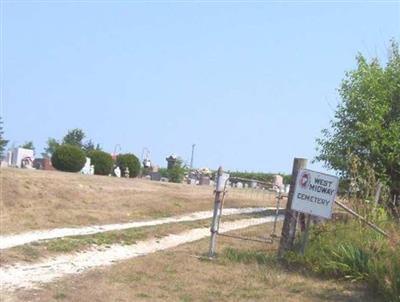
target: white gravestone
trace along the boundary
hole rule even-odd
[[[121,177],[121,171],[119,167],[118,166],[114,169],[114,173],[116,177]]]
[[[86,161],[84,166],[81,170],[80,173],[86,175],[91,175],[91,159],[88,157],[86,157]]]
[[[32,163],[34,159],[34,151],[30,149],[20,148],[15,148],[12,150],[11,157],[11,166],[21,168],[22,166],[22,162],[23,160],[28,161],[28,158]]]

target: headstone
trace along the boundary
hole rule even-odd
[[[283,178],[281,175],[274,175],[273,185],[273,189],[278,190],[276,191],[280,191],[284,189]]]
[[[29,161],[32,163],[34,159],[34,151],[30,149],[20,148],[15,148],[12,150],[11,157],[11,166],[19,168],[23,167],[22,166],[22,162],[24,159],[25,163],[28,161]]]
[[[91,172],[91,159],[88,157],[86,157],[86,161],[84,166],[81,170],[80,173],[86,175],[92,175],[90,174]]]
[[[114,169],[114,173],[116,177],[121,177],[121,171],[119,167],[118,166]]]
[[[242,189],[243,187],[243,183],[239,182],[236,183],[236,188]]]
[[[33,166],[33,161],[31,157],[26,157],[21,160],[21,168],[30,169],[34,169]]]
[[[244,183],[244,188],[248,189],[247,188],[249,187],[248,183]]]
[[[210,177],[208,176],[201,176],[199,181],[199,185],[208,185],[206,186],[210,185]]]
[[[154,181],[160,181],[161,179],[161,174],[158,172],[149,172],[151,173],[147,176],[150,176],[150,179]]]
[[[7,164],[8,166],[12,166],[12,151],[7,151],[7,155],[6,158]]]
[[[187,183],[191,185],[196,185],[196,179],[194,178],[188,178]]]
[[[91,165],[90,168],[90,175],[94,175],[94,165]]]
[[[36,158],[33,162],[33,166],[35,169],[42,170],[43,168],[43,163],[44,159],[42,158]]]
[[[252,181],[250,182],[250,186],[252,189],[256,189],[257,187],[257,181]]]
[[[129,173],[129,169],[130,168],[126,167],[124,173],[124,177],[129,178],[130,174]]]
[[[151,163],[150,159],[146,158],[143,160],[143,167],[145,168],[149,168],[151,167]]]

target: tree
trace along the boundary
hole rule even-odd
[[[72,130],[67,131],[69,132],[64,136],[62,143],[65,144],[79,147],[80,148],[84,147],[83,146],[83,139],[85,138],[85,134],[82,129],[76,128]]]
[[[84,166],[86,162],[86,158],[85,154],[83,150],[76,146],[65,144],[67,145],[62,145],[57,148],[52,155],[51,160],[53,166],[58,170],[68,172],[79,172]]]
[[[46,152],[42,153],[43,158],[44,157],[51,157],[52,155],[55,151],[58,146],[60,146],[59,142],[56,139],[52,138],[48,138],[47,143],[47,147],[44,148],[44,151]]]
[[[140,163],[138,158],[133,154],[128,153],[126,154],[122,154],[118,155],[116,161],[116,165],[120,168],[122,176],[123,174],[124,176],[125,169],[128,168],[129,170],[129,176],[132,178],[137,176],[140,172]]]
[[[169,181],[175,183],[181,183],[183,180],[186,170],[187,169],[183,166],[183,162],[181,159],[177,159],[173,167],[167,170],[168,174]]]
[[[95,150],[98,151],[102,151],[102,149],[100,145],[98,144],[95,145],[93,141],[91,139],[87,141],[83,144],[83,146],[82,147],[85,152],[88,153],[91,151]]]
[[[0,157],[4,156],[3,155],[3,153],[7,144],[8,144],[9,140],[5,140],[3,134],[4,134],[3,127],[3,122],[1,116],[0,118]]]
[[[376,57],[369,62],[360,53],[357,57],[357,69],[347,72],[338,91],[342,100],[335,111],[335,118],[331,122],[331,129],[323,129],[322,137],[317,140],[319,154],[316,159],[325,163],[327,167],[339,171],[344,178],[352,178],[355,162],[359,175],[359,179],[364,182],[367,177],[373,177],[386,184],[390,191],[390,201],[397,200],[400,193],[400,57],[398,44],[393,41],[389,50],[389,57],[387,63],[382,66]]]
[[[33,142],[34,141],[28,141],[26,142],[20,146],[22,148],[29,149],[34,151],[35,149]]]

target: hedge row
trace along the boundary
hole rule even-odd
[[[52,165],[58,170],[68,172],[79,172],[84,167],[86,160],[86,155],[83,150],[76,146],[64,144],[57,147],[51,158]],[[98,175],[108,175],[112,172],[114,164],[111,154],[98,150],[92,150],[87,153],[87,157],[91,158],[91,164],[94,165],[94,173]],[[129,173],[131,178],[138,176],[140,172],[140,163],[138,158],[133,154],[126,154],[118,155],[115,164],[120,168],[122,176],[126,168],[129,168]]]

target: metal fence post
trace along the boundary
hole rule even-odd
[[[209,251],[209,257],[211,258],[215,256],[216,244],[216,238],[219,227],[219,223],[220,217],[219,213],[221,210],[223,192],[217,189],[221,186],[219,186],[219,181],[221,180],[220,176],[222,176],[223,172],[223,171],[222,167],[219,167],[216,177],[216,184],[215,197],[214,206],[213,217],[210,232],[211,230],[211,235]]]

